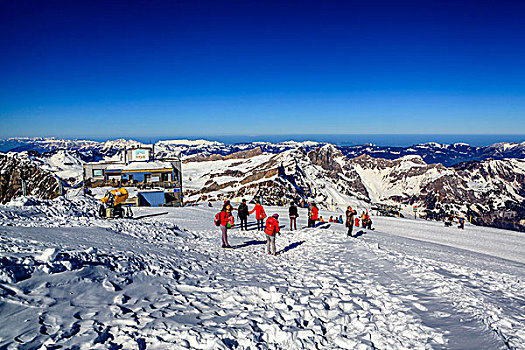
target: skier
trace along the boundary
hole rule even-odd
[[[334,222],[333,217],[334,216],[330,216],[329,221],[330,223]]]
[[[274,214],[274,215],[268,218],[266,222],[266,227],[264,231],[266,233],[267,237],[267,254],[271,254],[276,255],[276,249],[275,242],[276,234],[280,232],[278,219],[279,215],[278,214]]]
[[[290,231],[293,231],[293,228],[297,229],[296,221],[298,216],[298,209],[294,202],[292,201],[290,204],[289,210],[290,226]]]
[[[351,208],[351,206],[348,206],[346,213],[346,226],[348,229],[347,236],[352,237],[352,233],[354,224],[354,217],[357,213],[356,211]]]
[[[359,227],[359,219],[357,216],[355,219],[355,226],[358,227]]]
[[[316,205],[317,204],[312,204],[310,208],[309,209],[309,214],[308,227],[310,227],[314,228],[315,227],[315,223],[318,219],[318,209]]]
[[[248,213],[251,214],[255,211],[255,214],[257,222],[257,230],[259,231],[264,229],[264,219],[266,216],[266,214],[260,202],[257,202],[253,210]]]
[[[458,222],[459,224],[458,228],[460,229],[464,229],[465,219],[466,218],[460,217],[459,218]]]
[[[229,201],[226,201],[224,204],[222,209],[220,213],[220,227],[222,234],[222,248],[232,248],[229,244],[227,238],[227,230],[228,230],[227,226],[230,222],[230,220],[231,212],[232,208]]]
[[[248,230],[247,227],[247,219],[249,214],[249,210],[247,205],[246,203],[246,199],[242,199],[242,203],[239,205],[238,210],[238,216],[240,220],[240,229],[243,230]]]
[[[341,224],[343,224],[343,219],[341,214],[337,222]]]

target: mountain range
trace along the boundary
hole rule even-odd
[[[370,144],[351,146],[341,146],[333,145],[344,155],[349,158],[354,158],[365,154],[375,158],[394,159],[409,155],[419,155],[428,164],[435,164],[440,163],[447,167],[463,162],[477,160],[514,158],[519,159],[525,159],[525,142],[519,143],[499,143],[488,146],[478,147],[463,143],[445,144],[431,142],[404,147],[379,146]],[[197,140],[167,140],[159,141],[154,144],[156,154],[161,157],[179,157],[183,159],[194,156],[208,156],[213,154],[226,155],[260,147],[263,152],[278,153],[291,149],[302,147],[309,151],[317,147],[327,144],[313,141],[299,142],[290,141],[281,143],[259,142],[232,144],[225,144],[217,141]],[[0,140],[0,152],[11,152],[34,151],[41,153],[50,152],[62,149],[78,151],[84,161],[93,161],[116,155],[124,148],[143,144],[137,141],[122,139],[101,142],[86,140],[72,140],[53,138],[9,138]]]
[[[344,147],[314,142],[253,143],[229,145],[214,141],[198,140],[158,141],[154,146],[156,157],[180,157],[183,161],[183,189],[185,203],[243,198],[250,200],[262,199],[265,204],[285,205],[291,200],[302,204],[315,203],[340,215],[349,205],[360,210],[369,210],[388,215],[411,215],[414,207],[418,207],[418,215],[430,219],[442,219],[450,215],[464,216],[476,224],[525,230],[525,144],[501,143],[486,147],[474,147],[464,144],[443,145],[434,143],[422,144],[404,148],[367,145]],[[117,159],[121,149],[142,144],[132,140],[118,140],[102,142],[79,140],[41,139],[14,139],[0,140],[0,149],[8,152],[6,159],[13,157],[29,162],[72,185],[80,181],[83,162],[104,159]]]

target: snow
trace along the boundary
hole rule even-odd
[[[60,150],[47,159],[43,159],[48,162],[42,165],[42,169],[48,170],[52,172],[60,178],[63,179],[74,178],[78,181],[82,180],[83,167],[83,163],[77,158],[64,150]]]
[[[121,149],[133,147],[142,147],[147,146],[147,145],[137,141],[129,139],[117,139],[115,140],[109,140],[102,143],[104,149],[105,148],[117,148]]]
[[[210,161],[194,162],[182,163],[183,184],[185,188],[197,190],[202,189],[208,181],[214,181],[220,185],[233,181],[240,183],[243,179],[251,174],[252,169],[256,169],[264,163],[268,161],[276,155],[270,154],[264,154],[244,160],[233,159]],[[238,177],[224,175],[226,171],[239,171],[242,175]],[[231,187],[222,190],[227,192]],[[191,198],[186,199],[191,201]]]
[[[289,146],[300,147],[311,147],[319,145],[321,145],[321,143],[314,141],[305,141],[299,142],[291,140],[287,141],[286,141],[279,143],[281,144]]]
[[[382,218],[376,225],[377,229],[393,235],[430,242],[497,257],[518,262],[525,264],[525,248],[524,233],[511,231],[506,231],[502,235],[500,231],[491,228],[474,226],[468,227],[468,230],[459,230],[454,228],[442,229],[443,222],[421,221],[407,219],[393,218]],[[497,249],[493,249],[496,245]]]
[[[155,161],[150,161],[148,162],[133,162],[121,168],[123,171],[136,170],[157,169],[168,169],[173,168],[171,164],[167,162]]]
[[[417,155],[407,155],[400,158],[395,161],[397,170],[408,170],[415,167],[425,167],[427,166],[421,156]]]
[[[525,252],[522,233],[466,225],[465,230],[420,220],[373,217],[375,231],[364,231],[356,227],[357,238],[346,237],[344,225],[327,223],[315,229],[305,228],[306,209],[299,209],[298,231],[288,231],[287,208],[265,207],[268,214],[279,213],[283,232],[276,240],[279,253],[276,257],[265,255],[265,235],[254,230],[253,217],[248,231],[229,231],[229,241],[236,249],[220,250],[220,235],[212,219],[218,209],[201,206],[178,208],[134,208],[135,220],[103,220],[96,217],[97,202],[91,198],[74,196],[51,201],[31,200],[32,205],[0,206],[0,348],[103,348],[282,349],[321,348],[325,349],[488,348],[525,348],[524,300]],[[335,213],[321,210],[320,214],[327,218]]]
[[[54,261],[58,253],[58,248],[54,247],[53,248],[49,248],[45,249],[43,253],[35,258],[45,263],[49,263]]]
[[[433,148],[442,148],[447,146],[448,145],[443,145],[439,143],[435,142],[428,142],[423,144],[417,145],[418,146],[422,148],[426,148],[427,146]]]

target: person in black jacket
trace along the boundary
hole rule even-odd
[[[290,205],[289,211],[290,223],[290,229],[292,232],[294,227],[297,231],[297,228],[296,222],[298,215],[298,209],[294,202],[292,201]]]
[[[348,229],[347,236],[352,237],[352,232],[354,224],[354,217],[357,213],[356,211],[351,208],[351,206],[348,206],[346,213],[346,226]]]
[[[248,230],[247,227],[247,219],[249,214],[249,210],[247,205],[246,203],[246,199],[243,199],[237,210],[238,210],[238,216],[240,220],[240,229],[243,230]]]

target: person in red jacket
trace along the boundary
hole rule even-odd
[[[278,214],[274,214],[274,215],[268,218],[266,222],[266,227],[264,231],[267,236],[267,250],[268,254],[273,254],[275,257],[276,253],[276,249],[275,240],[276,234],[280,232],[278,219],[279,215]],[[272,248],[272,250],[269,249]]]
[[[227,229],[228,231],[227,225],[230,221],[230,217],[232,216],[231,212],[232,208],[229,201],[226,201],[224,204],[222,209],[220,213],[220,227],[222,234],[222,248],[232,248],[229,244],[227,238]]]
[[[309,214],[308,227],[315,227],[315,223],[318,219],[318,209],[316,205],[314,204],[312,204],[311,209],[310,207]]]
[[[361,218],[361,224],[363,228],[368,229],[372,229],[372,226],[371,228],[372,222],[367,209],[365,213],[364,211]]]
[[[266,216],[264,209],[260,203],[261,202],[257,202],[254,208],[254,209],[251,210],[249,214],[252,214],[255,210],[255,214],[257,222],[257,230],[259,231],[264,229],[264,219]]]

